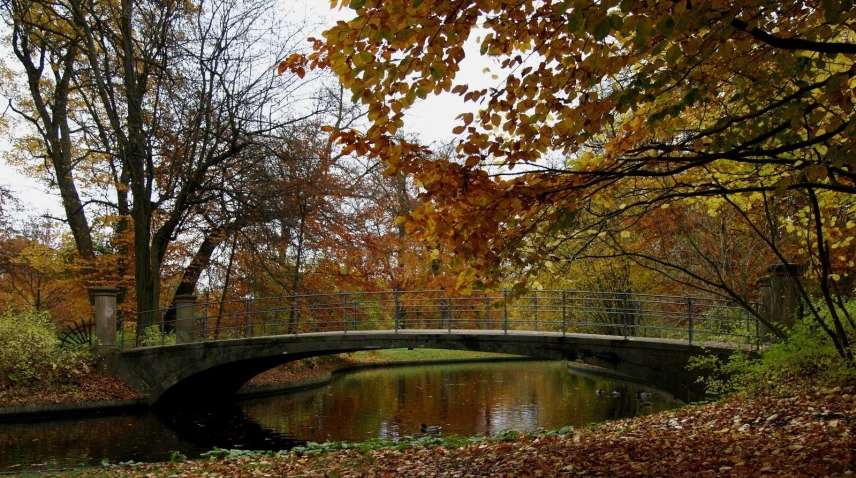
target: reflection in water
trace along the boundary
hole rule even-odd
[[[165,461],[174,450],[193,458],[213,447],[282,450],[301,442],[334,440],[359,441],[375,437],[394,438],[417,433],[421,423],[441,426],[444,434],[494,434],[509,428],[521,431],[557,428],[631,416],[669,408],[674,405],[664,396],[656,394],[650,399],[651,405],[643,407],[636,398],[637,386],[574,374],[562,362],[508,362],[494,363],[408,367],[369,370],[340,376],[327,386],[296,393],[245,400],[216,409],[200,408],[159,415],[147,411],[114,416],[83,417],[61,420],[0,423],[0,472],[94,466],[106,458],[113,463],[128,461]],[[622,392],[619,398],[595,394],[596,389]]]
[[[46,421],[25,421],[14,423],[0,423],[0,472],[40,469],[55,469],[98,465],[105,457],[114,463],[127,460],[143,461],[167,460],[172,450],[191,455],[205,451],[171,433],[153,414],[146,411],[115,416],[83,417]]]
[[[577,426],[609,419],[626,417],[670,408],[673,404],[663,395],[654,395],[644,407],[636,398],[637,386],[601,379],[584,377],[573,373],[562,362],[509,362],[457,365],[440,365],[363,371],[341,377],[326,387],[282,396],[267,397],[244,401],[240,405],[248,417],[262,425],[299,440],[318,441],[334,440],[359,441],[375,437],[394,438],[417,433],[421,423],[442,426],[444,434],[494,434],[510,428],[521,431],[557,428],[567,425]],[[621,392],[619,398],[595,394],[596,389]]]
[[[212,407],[200,407],[175,411],[158,413],[158,417],[164,425],[182,439],[205,451],[215,448],[258,450],[282,450],[289,449],[304,442],[292,439],[263,426],[248,418],[236,404],[218,404]]]

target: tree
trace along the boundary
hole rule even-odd
[[[2,290],[12,302],[21,303],[26,309],[38,312],[49,311],[64,301],[69,294],[63,279],[63,274],[67,268],[63,262],[57,249],[57,238],[52,237],[55,233],[47,222],[40,223],[33,222],[25,226],[24,230],[0,242],[0,277],[2,277]]]
[[[297,91],[304,75],[274,76],[269,67],[293,49],[295,38],[269,17],[270,1],[237,2],[215,0],[195,3],[167,0],[126,0],[116,3],[68,1],[15,0],[4,5],[3,14],[11,30],[13,50],[25,73],[28,94],[15,98],[14,108],[34,128],[37,148],[49,159],[53,178],[57,182],[80,257],[89,261],[96,255],[88,213],[96,205],[104,206],[115,219],[109,224],[117,238],[129,231],[132,237],[129,250],[117,239],[117,255],[132,258],[139,325],[152,325],[158,318],[149,312],[160,307],[161,280],[175,240],[189,233],[198,247],[184,275],[186,284],[195,284],[199,270],[240,213],[212,214],[223,189],[233,189],[231,182],[241,168],[253,167],[252,146],[271,131],[314,113],[308,105],[288,104],[301,99]],[[81,183],[96,190],[86,202],[80,195]]]
[[[267,159],[242,183],[245,196],[254,191],[264,191],[247,226],[239,232],[235,259],[236,285],[242,284],[245,294],[257,296],[276,296],[344,290],[381,290],[406,287],[410,283],[422,288],[427,281],[413,281],[414,262],[411,252],[414,246],[404,234],[404,226],[395,222],[397,217],[412,210],[415,194],[412,182],[402,175],[384,177],[378,161],[345,152],[332,144],[327,129],[345,128],[358,122],[363,115],[360,109],[348,104],[338,93],[331,91],[328,99],[333,103],[332,114],[307,121],[279,139],[269,138]],[[423,258],[428,254],[422,246],[418,246]]]
[[[833,260],[831,236],[845,236],[853,214],[827,215],[833,199],[849,204],[856,189],[854,155],[854,14],[851,2],[690,1],[584,0],[534,2],[365,0],[349,2],[356,18],[332,27],[315,44],[315,54],[288,58],[280,70],[328,66],[367,108],[372,125],[364,136],[351,131],[339,135],[350,147],[386,160],[390,171],[412,173],[423,185],[428,203],[408,216],[412,229],[427,240],[448,243],[460,261],[461,277],[494,285],[512,273],[518,277],[518,291],[560,243],[587,231],[631,222],[635,213],[690,199],[719,201],[748,217],[745,205],[782,201],[804,204],[801,239],[811,262],[810,275],[832,318],[828,328],[813,305],[810,311],[829,334],[842,356],[852,363],[853,352],[843,324],[846,317],[834,285],[843,272]],[[418,146],[394,138],[407,110],[416,100],[446,91],[478,105],[478,112],[463,112],[452,132],[460,138],[456,158],[429,161]],[[494,87],[473,90],[456,80],[469,38],[479,35],[480,52],[498,63]],[[743,221],[781,262],[792,261],[768,227],[765,222]],[[598,204],[598,223],[577,221],[593,202]],[[727,296],[720,282],[707,286]],[[801,291],[809,299],[808,281]]]

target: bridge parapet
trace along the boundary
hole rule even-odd
[[[441,291],[420,290],[351,293],[315,294],[237,300],[221,302],[199,302],[191,295],[176,297],[175,319],[164,320],[169,309],[155,311],[161,318],[160,324],[148,330],[137,330],[134,314],[118,317],[118,336],[114,341],[121,350],[140,347],[325,332],[346,334],[358,331],[399,331],[411,329],[445,331],[478,330],[503,332],[522,331],[568,334],[585,334],[682,340],[691,345],[697,342],[711,342],[749,346],[759,345],[759,322],[753,312],[725,300],[697,297],[579,291],[534,291],[527,295],[513,298],[506,292],[492,294],[477,291],[468,296],[451,296]],[[104,314],[96,310],[96,320]]]
[[[89,290],[90,296],[90,300],[95,310],[95,322],[96,328],[95,332],[96,346],[99,350],[103,351],[115,348],[117,339],[117,306],[118,300],[121,290],[115,287],[94,287]]]
[[[178,295],[174,298],[176,306],[175,335],[175,344],[192,343],[196,341],[195,304],[196,306],[197,296],[192,294]]]

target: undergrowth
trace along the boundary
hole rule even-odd
[[[44,313],[32,312],[16,313],[8,310],[0,313],[0,379],[0,389],[23,388],[38,386],[42,388],[75,385],[80,377],[90,370],[92,358],[89,347],[85,346],[73,347],[61,347],[56,334],[56,327],[50,316]]]
[[[842,358],[830,338],[812,317],[798,320],[786,338],[766,346],[756,353],[738,352],[723,360],[717,356],[707,355],[690,359],[690,368],[701,371],[703,376],[698,380],[704,384],[708,395],[715,397],[742,391],[752,394],[787,391],[793,381],[816,383],[822,385],[834,385],[856,380],[856,367]],[[852,344],[856,339],[856,331],[849,329],[847,334]],[[846,305],[852,314],[856,308],[856,303],[851,302]]]
[[[332,441],[323,443],[309,442],[286,451],[273,451],[215,448],[200,455],[204,459],[253,459],[261,457],[272,457],[289,454],[298,456],[320,454],[343,450],[355,450],[363,453],[376,450],[387,449],[404,450],[408,448],[442,446],[448,448],[458,448],[472,443],[495,442],[508,442],[523,438],[531,438],[543,436],[567,435],[577,429],[567,426],[559,429],[526,434],[514,430],[508,429],[494,435],[479,435],[468,437],[456,435],[442,436],[438,435],[408,436],[393,440],[389,439],[374,438],[361,442]],[[174,453],[173,457],[180,456]],[[130,463],[119,463],[125,465]]]

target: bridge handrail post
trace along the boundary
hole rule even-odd
[[[447,311],[448,327],[448,333],[451,333],[453,316],[452,307],[452,299],[447,297],[445,300],[446,307]]]
[[[317,332],[316,319],[317,309],[317,305],[313,302],[310,306],[311,325],[311,329],[313,333]]]
[[[561,301],[562,317],[562,335],[565,336],[566,334],[566,291],[562,290],[561,298],[562,302]]]
[[[393,292],[394,302],[394,330],[397,335],[399,328],[399,326],[400,302],[399,291],[396,287]]]
[[[622,318],[623,326],[623,330],[625,341],[628,336],[629,308],[628,301],[628,297],[629,293],[625,292],[622,295],[622,306],[623,310],[621,314]]]
[[[209,315],[209,302],[206,296],[206,300],[203,305],[203,316],[202,323],[201,338],[203,342],[207,341],[207,327]]]
[[[164,313],[161,311],[158,312],[159,317],[158,324],[159,324],[159,328],[161,339],[161,346],[164,346],[165,344],[166,329],[166,325],[164,321]]]
[[[246,307],[247,323],[246,336],[251,338],[253,335],[252,307],[251,299],[248,298]]]
[[[445,306],[444,298],[441,296],[436,300],[438,301],[439,319],[438,329],[443,329],[445,321],[447,312]]]
[[[490,330],[490,296],[486,294],[485,295],[485,314],[486,326],[486,330]]]
[[[507,289],[502,289],[503,296],[504,316],[503,321],[504,319],[504,334],[507,335],[508,333],[508,314],[507,293]]]
[[[693,310],[692,297],[687,297],[686,303],[687,301],[688,325],[688,340],[690,346],[693,342]]]
[[[294,300],[294,309],[295,331],[295,335],[299,335],[300,318],[299,305],[299,295],[295,293]]]
[[[583,296],[583,308],[584,322],[583,333],[587,334],[588,332],[588,316],[589,312],[588,305],[588,298],[587,296]]]
[[[760,350],[761,336],[760,322],[758,318],[751,315],[747,313],[749,315],[750,319],[754,321],[755,325],[755,344],[756,350]]]
[[[347,292],[344,292],[343,295],[343,330],[346,335],[347,332],[347,314],[349,301]]]
[[[533,307],[534,323],[534,328],[537,333],[538,329],[538,310],[537,291],[533,289],[532,303]]]

